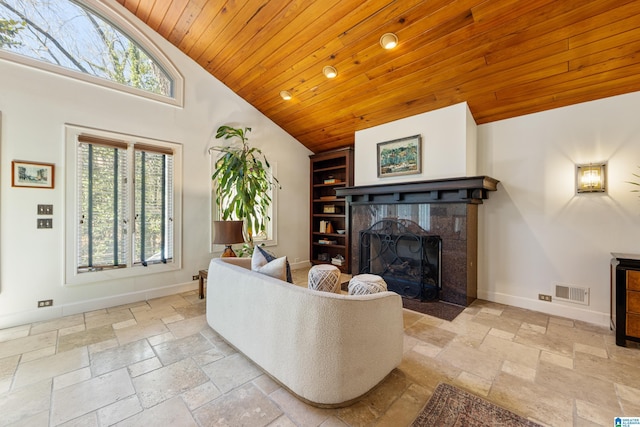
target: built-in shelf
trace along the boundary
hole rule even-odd
[[[319,168],[314,171],[318,172],[337,171],[340,171],[345,166],[341,165],[339,165],[335,166],[327,167],[323,168]]]
[[[345,245],[329,244],[322,244],[315,242],[313,242],[313,245],[323,247],[330,248],[334,248],[345,249],[346,247]]]
[[[339,268],[346,273],[350,272],[349,260],[350,256],[349,213],[345,197],[336,196],[337,190],[353,185],[353,147],[347,147],[342,149],[334,150],[310,156],[311,168],[310,184],[311,188],[310,215],[311,228],[310,233],[310,259],[312,264],[326,264],[331,263],[331,259],[339,255],[343,257],[345,261]],[[345,234],[320,232],[322,221],[330,221],[334,230],[345,230]],[[338,242],[336,244],[322,244],[317,241],[322,238],[329,238]],[[335,182],[325,182],[329,180],[335,180]],[[336,212],[324,212],[328,210]]]
[[[326,183],[314,184],[314,188],[323,187],[328,187],[333,188],[348,185],[344,182],[337,182],[335,183]]]

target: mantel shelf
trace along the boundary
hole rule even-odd
[[[336,196],[345,197],[347,201],[353,204],[382,203],[441,203],[462,202],[474,204],[481,204],[483,200],[488,199],[488,191],[496,191],[499,180],[486,176],[476,176],[401,183],[360,186],[354,186],[336,189]]]

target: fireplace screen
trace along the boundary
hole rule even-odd
[[[367,229],[360,232],[360,273],[367,273],[379,275],[386,281],[389,291],[394,291],[402,296],[424,300],[438,299],[438,293],[441,288],[441,251],[442,241],[439,236],[430,235],[413,221],[384,219],[374,224]]]

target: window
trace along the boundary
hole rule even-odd
[[[181,103],[181,79],[168,60],[160,61],[163,57],[159,50],[128,22],[101,3],[94,0],[84,1],[93,6],[91,8],[71,0],[1,0],[0,5],[0,56],[19,62],[145,96],[173,103]],[[119,27],[128,28],[136,37],[132,37]]]
[[[69,234],[67,248],[67,283],[84,283],[109,278],[126,276],[179,268],[179,263],[176,233],[180,228],[178,224],[180,207],[175,204],[179,194],[177,167],[180,163],[181,145],[68,126],[67,131],[67,156],[69,193],[67,207],[72,214],[67,216]]]
[[[107,268],[127,267],[129,260],[127,245],[128,192],[127,183],[127,146],[123,143],[110,145],[108,141],[79,135],[77,151],[78,178],[77,189],[78,193],[77,216],[78,251],[77,264],[77,272],[97,271]]]
[[[271,187],[268,195],[271,199],[271,203],[268,209],[266,226],[265,231],[253,236],[254,243],[263,244],[269,246],[277,245],[277,191],[274,191],[274,187]],[[212,220],[222,220],[219,208],[216,204],[216,194],[217,188],[212,180],[211,205],[212,203]],[[219,252],[224,249],[222,246],[211,243],[211,252]],[[272,175],[277,177],[277,163],[270,161]],[[213,174],[215,166],[216,153],[211,155],[211,175]],[[211,222],[211,242],[213,242],[213,226]],[[241,219],[234,217],[230,219]]]
[[[135,146],[135,221],[134,260],[146,267],[150,263],[165,263],[173,258],[173,154],[170,150],[165,152],[159,151],[159,147],[147,147]]]

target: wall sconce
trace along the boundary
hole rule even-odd
[[[393,33],[386,33],[381,36],[380,41],[380,45],[385,49],[392,49],[396,47],[398,43],[398,37]]]
[[[334,67],[330,66],[325,66],[323,69],[323,73],[327,78],[331,79],[336,77],[337,75],[337,71]]]
[[[606,163],[595,163],[597,164],[589,163],[591,164],[576,165],[576,193],[602,192],[606,192]]]
[[[292,97],[291,93],[285,90],[284,90],[280,92],[280,96],[281,96],[283,100],[291,100],[292,98]]]

